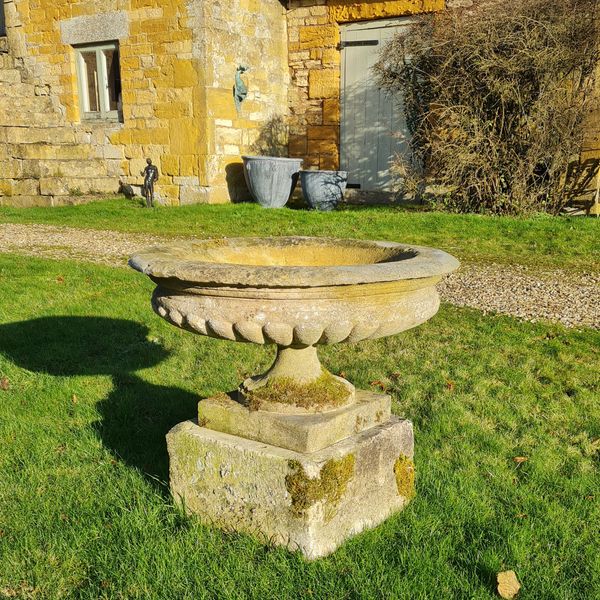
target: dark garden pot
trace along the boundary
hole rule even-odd
[[[333,211],[343,198],[347,183],[347,171],[309,170],[299,172],[303,194],[310,208],[325,211]]]
[[[261,156],[243,156],[244,172],[247,185],[255,201],[265,208],[279,208],[284,206],[291,196],[297,182],[299,172],[302,166],[302,159]]]

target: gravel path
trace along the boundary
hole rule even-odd
[[[543,319],[559,322],[569,327],[586,327],[600,329],[600,273],[588,274],[576,274],[560,270],[536,270],[518,265],[480,264],[463,264],[460,270],[441,283],[440,290],[443,300],[459,306],[471,307],[488,312],[498,312],[531,321]],[[150,235],[90,230],[42,225],[0,224],[0,251],[41,257],[90,261],[112,266],[126,267],[126,258],[139,248],[173,239]]]

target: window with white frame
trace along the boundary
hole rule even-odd
[[[106,120],[117,121],[122,119],[121,86],[118,44],[112,42],[100,44],[75,47],[76,57],[79,95],[81,114],[83,120]]]

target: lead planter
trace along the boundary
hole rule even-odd
[[[261,156],[243,156],[244,174],[247,185],[255,201],[264,208],[281,208],[287,203],[293,192],[297,182],[299,172],[302,166],[302,159]]]
[[[334,210],[343,198],[347,183],[347,171],[317,170],[307,170],[300,172],[300,177],[301,185],[304,197],[310,208],[323,211],[329,211]]]
[[[167,434],[172,495],[189,511],[226,530],[242,531],[301,552],[309,559],[332,553],[346,538],[375,525],[405,506],[414,493],[413,434],[411,422],[391,415],[390,396],[355,389],[351,383],[324,370],[315,350],[320,345],[352,343],[395,334],[425,322],[438,311],[439,297],[434,284],[459,265],[453,257],[439,250],[388,242],[292,237],[185,241],[143,251],[132,257],[129,265],[150,277],[157,284],[152,300],[154,310],[171,324],[194,333],[226,340],[277,346],[276,361],[266,373],[246,379],[236,391],[201,400],[197,418],[178,424]]]

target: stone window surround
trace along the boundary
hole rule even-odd
[[[60,25],[61,35],[61,39],[63,43],[71,46],[106,42],[108,40],[123,40],[129,36],[129,17],[126,11],[117,11],[115,12],[103,13],[85,16],[81,16],[61,21]]]
[[[85,46],[116,44],[117,48],[120,42],[128,38],[130,31],[130,18],[127,11],[115,11],[88,15],[84,15],[60,21],[60,34],[62,43],[71,46],[75,52],[75,60],[77,76],[77,82],[81,120],[90,124],[113,124],[118,125],[123,123],[122,110],[102,113],[101,117],[84,118],[84,112],[82,89],[82,75],[79,62],[78,47]]]
[[[95,51],[97,56],[101,56],[103,50],[115,50],[118,52],[119,46],[117,42],[105,42],[105,43],[80,46],[74,47],[76,65],[78,92],[80,107],[80,112],[82,121],[91,122],[112,122],[117,123],[122,121],[122,109],[110,111],[105,105],[106,101],[105,96],[101,93],[99,94],[100,106],[100,110],[93,113],[86,109],[85,94],[85,86],[84,82],[88,79],[83,65],[82,56],[83,52]],[[98,62],[100,80],[99,82],[101,89],[108,86],[108,75],[106,72],[106,64],[105,59],[101,58]]]

